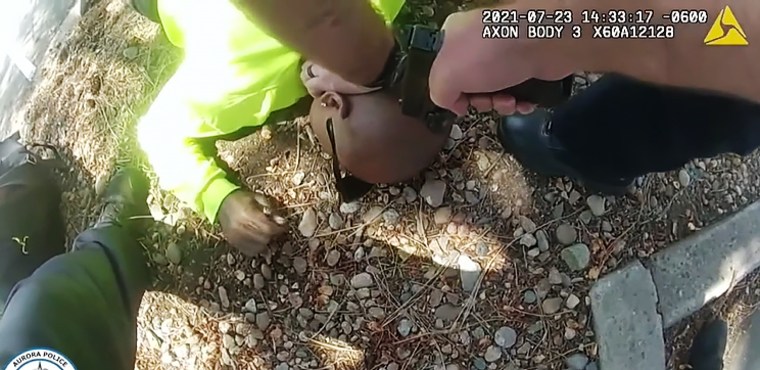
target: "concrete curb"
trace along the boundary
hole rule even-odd
[[[654,282],[650,273],[641,262],[637,261],[627,266],[607,275],[593,286],[590,293],[594,328],[599,349],[599,367],[603,370],[629,370],[634,369],[665,370],[665,357],[662,321],[657,309],[657,294]]]
[[[632,369],[665,370],[663,330],[689,316],[716,298],[729,291],[733,284],[741,280],[760,266],[760,202],[756,202],[726,219],[700,231],[670,246],[643,263],[638,261],[605,276],[593,285],[590,294],[594,328],[599,349],[599,364],[601,370],[625,370]]]

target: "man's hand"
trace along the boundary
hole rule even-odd
[[[268,244],[273,239],[287,230],[282,226],[285,222],[282,217],[271,215],[271,202],[266,195],[259,193],[254,193],[238,189],[226,197],[219,212],[219,220],[224,235],[229,243],[248,256],[254,256],[266,251]]]
[[[493,93],[519,84],[531,78],[537,78],[545,80],[559,80],[573,73],[558,57],[563,52],[550,42],[523,38],[505,40],[483,39],[482,9],[451,14],[446,20],[442,28],[445,32],[442,46],[431,68],[429,80],[431,99],[436,105],[449,110],[461,116],[466,115],[469,105],[481,112],[495,110],[503,115],[531,112],[535,107],[531,102],[516,102],[514,97],[499,93]]]
[[[380,88],[370,88],[354,84],[347,81],[338,75],[321,66],[307,60],[302,66],[300,77],[310,95],[316,98],[320,96],[325,92],[329,91],[344,94],[364,94],[378,90]]]

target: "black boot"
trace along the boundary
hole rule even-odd
[[[723,370],[723,358],[727,343],[728,337],[728,326],[725,321],[718,319],[707,323],[702,327],[695,337],[689,352],[689,364],[692,370]]]
[[[103,210],[94,228],[110,225],[117,225],[124,226],[135,232],[142,232],[146,226],[152,219],[147,203],[149,187],[149,181],[142,171],[132,168],[121,168],[112,178],[104,195],[105,205]]]
[[[591,191],[612,195],[623,195],[627,192],[634,179],[630,178],[594,179],[582,173],[566,163],[562,158],[568,158],[573,155],[566,149],[552,133],[551,113],[543,109],[538,109],[529,115],[516,114],[502,118],[497,127],[497,135],[505,151],[513,155],[523,166],[544,176],[567,176],[581,183]]]

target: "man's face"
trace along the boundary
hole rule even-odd
[[[402,114],[401,108],[396,99],[381,92],[368,94],[347,96],[331,93],[327,93],[312,102],[310,119],[313,131],[318,138],[324,151],[332,155],[326,124],[328,119],[332,119],[337,155],[342,166],[363,180],[374,183],[392,183],[406,180],[413,177],[429,165],[443,147],[450,128],[439,133],[430,132],[422,121]]]

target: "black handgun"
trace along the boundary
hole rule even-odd
[[[423,119],[431,130],[436,131],[441,130],[447,123],[456,117],[453,113],[437,106],[431,101],[428,80],[431,67],[443,42],[443,31],[430,27],[419,25],[415,25],[406,28],[401,31],[398,38],[403,55],[396,70],[396,92],[399,96],[402,108],[402,112],[406,115]],[[570,97],[572,90],[572,75],[564,79],[556,81],[548,81],[532,79],[515,86],[498,91],[514,96],[518,101],[527,101],[543,107],[553,107],[565,101]]]

